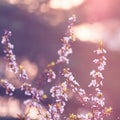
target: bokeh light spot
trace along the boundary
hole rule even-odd
[[[102,39],[102,36],[104,28],[102,24],[98,23],[91,24],[85,23],[86,24],[82,24],[78,26],[75,26],[73,29],[75,34],[77,38],[80,38],[78,39],[85,42],[86,41],[87,41],[95,43],[96,42],[100,39]]]
[[[81,5],[84,1],[85,0],[51,0],[49,4],[51,8],[56,9],[61,9],[68,10],[74,7]]]

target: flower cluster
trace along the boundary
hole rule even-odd
[[[105,107],[105,98],[101,90],[102,85],[103,87],[103,83],[104,77],[102,71],[105,69],[106,63],[107,58],[103,55],[106,54],[106,50],[104,49],[103,48],[102,43],[102,39],[99,43],[99,45],[98,49],[93,52],[96,53],[96,54],[98,58],[96,58],[93,60],[93,64],[94,62],[97,66],[98,67],[90,72],[90,77],[91,75],[92,79],[89,85],[87,86],[90,87],[94,88],[95,92],[95,95],[92,95],[90,98],[90,100],[92,104],[92,111],[94,119],[99,120],[103,120],[105,113],[106,112],[104,112],[106,108]]]
[[[23,91],[24,90],[25,91],[25,95],[32,96],[33,99],[39,103],[40,101],[41,100],[46,98],[47,97],[44,92],[43,90],[40,90],[36,88],[32,87],[32,85],[27,83],[23,83],[21,86],[21,90]]]
[[[107,58],[103,55],[106,54],[106,50],[102,48],[102,44],[101,46],[102,41],[100,41],[100,43],[98,44],[100,44],[97,50],[94,51],[94,53],[96,53],[98,57],[99,58],[95,58],[93,61],[97,66],[96,70],[92,70],[90,73],[90,77],[91,75],[92,77],[93,78],[88,86],[89,87],[94,87],[97,92],[101,92],[100,91],[99,87],[102,86],[103,86],[103,80],[104,78],[102,72],[104,70],[106,65],[106,62]]]
[[[63,41],[64,44],[63,45],[59,51],[58,49],[59,60],[58,58],[57,63],[60,63],[61,62],[69,64],[69,58],[68,60],[67,56],[72,53],[72,49],[69,43],[69,41],[72,39],[68,37],[64,37],[62,41]]]
[[[66,102],[68,98],[67,97],[66,90],[67,92],[67,82],[66,81],[64,82],[60,85],[56,86],[53,86],[50,90],[50,92],[52,97],[56,97],[58,99],[55,101],[59,102],[57,101],[61,101],[62,98],[64,98]]]
[[[75,115],[76,114],[70,114],[69,118],[66,120],[92,120],[93,116],[92,113],[88,112],[90,113],[83,114],[79,114]]]
[[[43,100],[47,98],[47,95],[43,92],[45,91],[37,89],[33,87],[32,86],[32,85],[27,83],[23,83],[21,86],[21,90],[24,91],[25,95],[30,96],[31,96],[31,99],[28,99],[24,101],[24,105],[27,106],[29,106],[29,109],[32,107],[35,107],[37,109],[38,113],[38,115],[42,113],[40,112],[42,108],[43,108],[41,104],[41,100]],[[28,112],[29,115],[29,110]]]
[[[70,73],[70,68],[64,68],[63,71],[63,76],[65,77],[68,84],[74,93],[77,93],[83,102],[87,102],[89,98],[88,98],[86,93],[84,89],[80,88],[80,84],[76,81],[72,73],[71,71]]]
[[[20,66],[17,65],[16,58],[13,52],[14,45],[11,43],[9,37],[11,37],[12,33],[11,35],[11,31],[9,31],[5,30],[3,37],[2,35],[2,39],[1,43],[3,44],[4,48],[4,52],[8,61],[10,67],[10,71],[14,72],[18,79],[21,80],[27,80],[28,78],[28,76],[25,70],[24,68],[23,70],[23,66],[20,65]]]
[[[4,46],[4,52],[6,56],[6,57],[8,60],[9,65],[11,70],[12,71],[16,74],[17,74],[19,70],[18,66],[16,62],[16,58],[14,54],[13,55],[13,51],[14,45],[10,43],[10,39],[9,38],[12,34],[11,35],[11,31],[7,31],[7,29],[4,33],[4,35],[2,37],[2,41],[1,42]]]
[[[8,95],[13,95],[13,93],[15,89],[15,87],[10,83],[6,80],[2,80],[4,79],[0,80],[0,85],[5,88],[7,96]]]
[[[46,70],[45,68],[45,72],[47,76],[47,82],[52,82],[52,80],[56,79],[56,75],[53,69],[51,68],[55,66],[55,62],[50,62],[52,63],[48,64]]]
[[[65,101],[68,101],[67,90],[67,84],[68,83],[64,82],[59,85],[53,86],[50,90],[50,92],[52,97],[56,98],[55,103],[50,105],[49,106],[49,111],[51,114],[52,117],[53,115],[53,119],[58,120],[60,119],[60,113],[61,115],[64,111],[64,108],[66,104]]]
[[[66,34],[66,36],[62,38],[64,39],[60,40],[64,43],[63,44],[61,48],[60,49],[59,51],[58,49],[59,60],[58,58],[57,63],[62,63],[60,62],[64,63],[69,64],[69,59],[67,58],[69,54],[72,54],[72,50],[71,45],[70,43],[75,40],[74,35],[72,29],[73,24],[76,20],[76,18],[77,17],[73,16],[69,18],[69,23],[68,28]]]

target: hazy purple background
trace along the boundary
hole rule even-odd
[[[105,76],[103,92],[106,98],[106,104],[113,107],[113,112],[111,117],[105,120],[117,120],[120,115],[120,103],[119,105],[120,97],[120,67],[119,63],[120,59],[120,9],[119,4],[120,6],[120,0],[86,0],[81,4],[77,6],[66,9],[61,7],[62,8],[51,8],[50,4],[50,0],[38,0],[30,2],[30,0],[23,0],[23,2],[20,0],[0,0],[0,36],[3,33],[4,29],[8,29],[12,31],[13,35],[11,39],[15,46],[14,52],[17,56],[18,62],[23,60],[29,60],[29,62],[34,64],[34,66],[37,66],[37,71],[32,80],[34,80],[33,84],[36,85],[36,82],[39,81],[40,76],[39,74],[45,67],[48,63],[57,59],[57,51],[61,46],[60,40],[64,34],[67,27],[67,20],[72,14],[76,14],[77,18],[77,22],[76,22],[75,26],[79,26],[81,25],[88,24],[92,26],[94,30],[94,34],[92,34],[93,40],[96,34],[102,38],[104,42],[104,45],[108,52],[107,57],[108,61],[106,69],[104,72],[104,76]],[[83,88],[87,89],[87,84],[88,86],[90,80],[89,73],[94,67],[92,61],[94,58],[93,50],[97,48],[97,44],[92,42],[88,39],[86,40],[82,39],[73,44],[73,55],[70,56],[70,66],[76,78],[80,83]],[[100,33],[97,26],[93,27],[94,23],[96,23],[102,26]],[[0,52],[3,57],[2,50],[0,47]],[[86,31],[82,34],[86,35]],[[3,77],[1,73],[1,78]],[[44,88],[47,89],[47,86]]]

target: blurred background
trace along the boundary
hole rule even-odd
[[[90,78],[89,73],[94,67],[92,61],[95,57],[92,51],[98,47],[97,42],[98,40],[102,39],[104,44],[105,49],[107,49],[107,66],[104,72],[104,77],[105,77],[103,90],[106,100],[106,106],[113,106],[113,111],[111,116],[104,120],[116,120],[120,119],[120,103],[119,105],[120,97],[120,64],[119,66],[120,55],[120,0],[0,0],[0,35],[1,37],[5,29],[11,30],[12,32],[11,42],[15,45],[14,52],[17,58],[17,62],[23,65],[28,73],[30,77],[29,83],[36,87],[39,82],[39,87],[44,88],[45,91],[48,91],[49,85],[46,85],[45,82],[40,79],[42,71],[44,70],[48,63],[52,61],[56,61],[58,57],[57,52],[61,46],[60,40],[64,35],[67,28],[68,22],[68,18],[74,13],[77,17],[77,21],[73,29],[76,36],[78,40],[73,45],[73,55],[69,55],[70,61],[70,67],[73,73],[77,80],[86,91],[88,90],[87,86],[90,82]],[[13,75],[8,72],[8,68],[4,58],[3,50],[2,49],[2,45],[0,45],[0,77],[1,79],[5,78],[10,80],[10,82],[14,83],[18,90],[16,90],[14,96],[12,97],[5,96],[5,90],[0,86],[0,120],[10,120],[17,119],[17,115],[23,112],[22,102],[26,97],[19,89],[20,84]],[[77,99],[71,99],[66,108],[66,115],[69,111],[84,111]],[[49,98],[47,101],[43,102],[43,104],[49,103]],[[31,118],[37,117],[31,114]]]

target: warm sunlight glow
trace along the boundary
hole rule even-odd
[[[0,97],[0,116],[4,117],[5,116],[17,117],[17,114],[20,114],[20,110],[21,111],[19,107],[20,102],[16,99],[14,98],[9,98],[9,99],[2,97]]]
[[[17,4],[19,1],[20,0],[5,0],[11,4]]]
[[[93,24],[87,23],[81,24],[77,26],[74,27],[73,30],[77,38],[81,41],[86,42],[90,42],[94,43],[97,42],[102,39],[105,46],[106,46],[111,50],[116,51],[120,51],[120,28],[119,30],[120,26],[120,22],[115,19],[112,19],[112,20],[100,22],[92,23]]]
[[[23,112],[24,114],[25,108],[26,107],[22,105],[20,101],[21,100],[16,99],[12,97],[10,98],[4,97],[0,97],[0,116],[3,117],[9,116],[12,117],[19,117],[17,115],[19,114],[20,116]],[[39,115],[38,109],[34,107],[31,107],[31,108],[28,115],[31,119],[37,119],[42,118],[41,114],[44,114],[46,110],[45,109],[43,106],[39,111],[42,113],[40,114]],[[28,110],[27,108],[26,110]]]
[[[36,64],[32,62],[27,59],[24,59],[21,64],[25,69],[27,72],[31,80],[33,80],[36,76],[38,72],[38,68]]]
[[[85,0],[51,0],[49,4],[51,8],[56,9],[61,9],[68,10],[74,7],[81,5],[84,1]]]
[[[40,117],[42,119],[43,116],[41,115],[45,114],[46,111],[43,106],[42,108],[38,110],[37,108],[32,106],[30,109],[28,116],[32,119],[34,119],[38,120]],[[29,109],[29,105],[28,107],[27,105],[28,109],[25,109],[28,110]],[[26,112],[27,112],[28,111],[26,111]],[[39,114],[39,112],[40,112],[40,113]]]
[[[75,26],[73,29],[77,38],[81,41],[85,41],[96,42],[100,39],[102,39],[103,35],[103,32],[104,28],[102,24],[98,23],[91,24],[85,23],[87,24],[78,25],[80,26]]]

